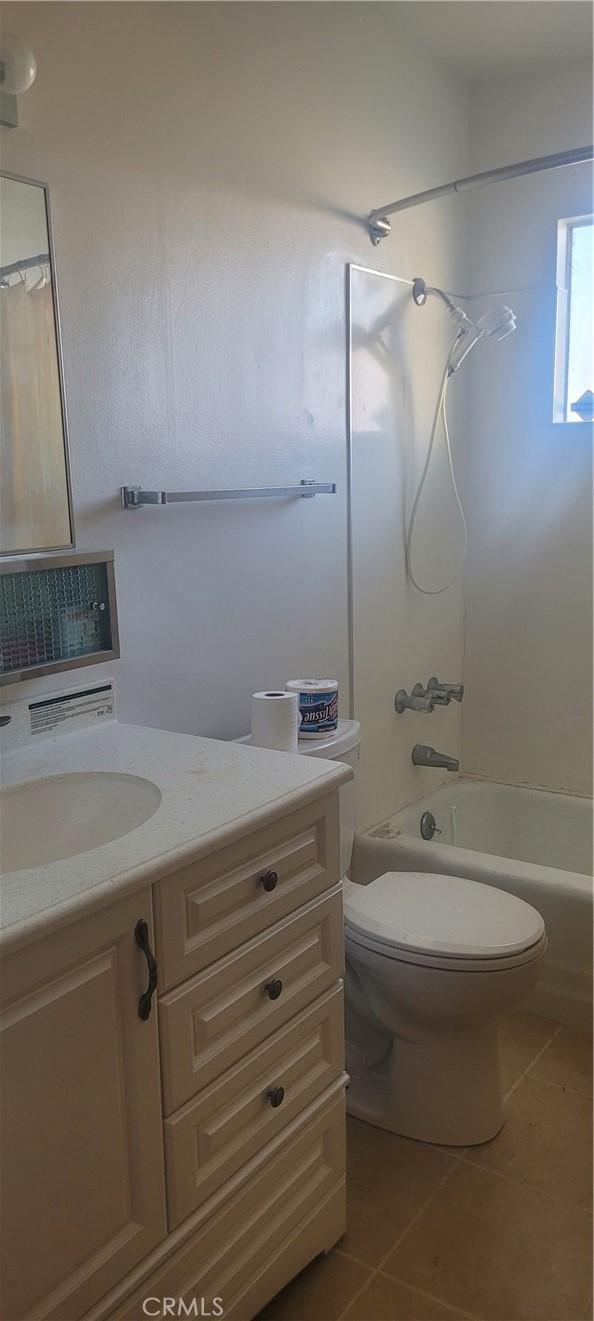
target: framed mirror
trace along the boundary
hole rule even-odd
[[[0,554],[65,549],[75,544],[68,457],[67,428],[48,193],[46,185],[0,171]]]

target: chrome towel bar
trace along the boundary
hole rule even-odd
[[[163,505],[172,503],[284,498],[300,497],[311,498],[318,494],[335,494],[337,489],[336,483],[325,483],[303,480],[298,485],[273,487],[213,490],[181,492],[171,492],[164,490],[145,490],[140,486],[121,486],[122,508],[127,509],[138,509],[145,505]]]

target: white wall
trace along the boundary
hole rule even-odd
[[[117,676],[122,718],[224,737],[247,728],[250,692],[304,672],[336,673],[345,693],[347,676],[345,368],[345,264],[353,260],[448,281],[458,230],[450,205],[399,222],[391,242],[375,256],[361,218],[384,198],[422,188],[465,168],[466,90],[424,55],[421,79],[414,51],[398,39],[393,6],[381,4],[23,3],[5,5],[5,25],[28,39],[38,57],[38,80],[19,103],[20,129],[2,132],[3,167],[50,183],[62,318],[78,543],[83,547],[115,547],[123,659],[108,668]],[[123,482],[175,489],[292,483],[305,476],[338,481],[339,496],[288,504],[179,507],[123,513],[117,490]],[[394,687],[416,675],[395,667]],[[51,677],[30,687],[56,687]],[[77,682],[76,670],[57,681]]]
[[[591,793],[592,607],[592,428],[587,424],[552,424],[557,220],[592,211],[592,175],[584,165],[501,184],[469,196],[471,283],[474,290],[528,289],[505,297],[517,312],[518,330],[506,342],[477,351],[467,373],[470,387],[466,484],[470,545],[465,575],[466,637],[463,769],[502,780],[582,793]],[[471,103],[472,166],[476,171],[590,142],[592,123],[591,69],[585,64],[542,76],[483,87]]]

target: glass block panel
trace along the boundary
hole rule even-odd
[[[73,563],[66,566],[46,567],[25,572],[10,572],[0,575],[0,676],[33,668],[80,663],[81,659],[97,653],[114,652],[111,631],[108,570],[106,562],[88,563]]]

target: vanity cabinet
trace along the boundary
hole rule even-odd
[[[246,827],[234,841],[119,901],[5,959],[1,1016],[3,1188],[8,1210],[2,1237],[5,1291],[1,1315],[9,1321],[142,1321],[162,1298],[182,1299],[188,1315],[208,1315],[219,1298],[227,1320],[247,1321],[314,1256],[331,1248],[345,1230],[343,935],[339,855],[338,791],[325,795],[257,829]],[[160,972],[148,1019],[138,1017],[139,998],[147,985],[147,963],[133,933],[139,918],[146,919]]]
[[[151,893],[148,887],[5,958],[2,965],[0,1024],[0,1093],[2,1221],[1,1233],[2,1279],[1,1316],[7,1321],[46,1317],[61,1321],[79,1317],[151,1251],[167,1233],[156,1012],[145,1022],[138,1017],[138,1000],[147,983],[146,962],[134,936],[137,919],[144,918],[152,929]]]

